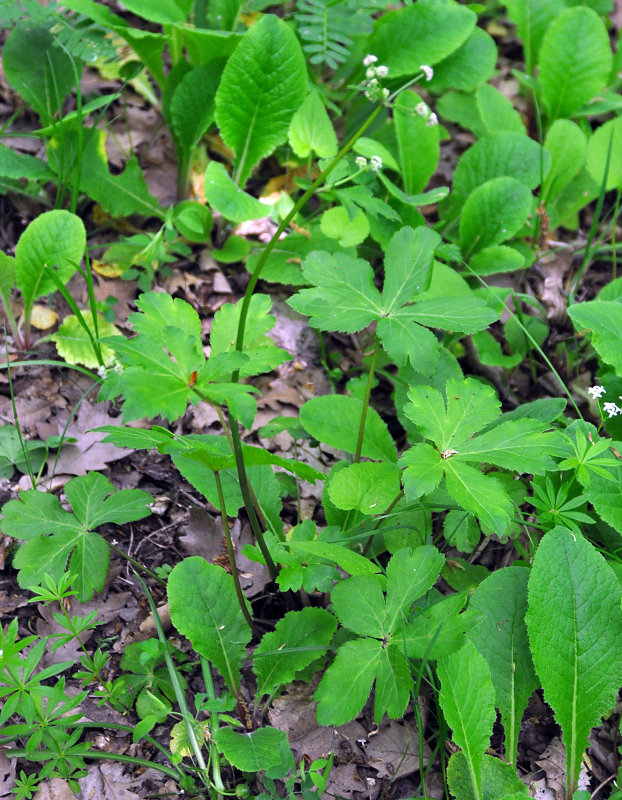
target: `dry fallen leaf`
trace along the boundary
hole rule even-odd
[[[139,800],[139,795],[130,790],[144,782],[145,774],[141,775],[138,779],[132,779],[129,775],[125,774],[123,765],[119,763],[109,763],[105,764],[89,764],[87,775],[79,780],[81,791],[79,800]],[[149,774],[160,774],[150,770]]]
[[[68,783],[62,779],[58,778],[54,778],[44,782],[40,785],[36,794],[33,800],[75,800],[76,796],[70,788]]]
[[[4,798],[13,797],[12,790],[15,786],[15,781],[14,781],[16,766],[16,759],[9,759],[1,749],[0,751],[0,798]]]

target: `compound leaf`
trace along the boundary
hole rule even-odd
[[[277,624],[274,631],[264,635],[259,645],[254,652],[253,670],[257,678],[257,696],[274,693],[281,685],[291,683],[297,672],[310,664],[325,653],[336,629],[337,623],[334,616],[327,611],[319,608],[308,607],[298,611],[290,611]]]

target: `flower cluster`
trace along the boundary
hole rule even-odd
[[[356,166],[361,170],[365,170],[369,169],[373,172],[377,172],[383,168],[383,162],[381,156],[373,155],[369,160],[363,156],[357,156],[355,159]]]
[[[615,402],[607,402],[603,403],[603,413],[607,413],[609,418],[622,414],[622,409]],[[606,393],[606,389],[600,385],[595,385],[587,389],[588,394],[594,399],[599,399]],[[618,399],[622,399],[621,395]]]
[[[380,101],[388,99],[390,93],[388,89],[381,87],[380,80],[387,77],[389,71],[387,66],[381,65],[377,65],[378,57],[369,53],[363,60],[363,64],[366,68],[366,78],[363,84],[364,93],[367,99],[374,101]]]
[[[432,127],[438,124],[438,117],[429,107],[424,101],[420,101],[415,107],[415,112],[420,116],[426,119],[426,124],[428,127]]]

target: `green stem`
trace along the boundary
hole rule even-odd
[[[166,581],[161,578],[155,573],[150,570],[143,564],[115,545],[109,543],[110,548],[114,550],[137,569],[144,573],[163,586],[166,586]]]
[[[209,711],[211,739],[210,746],[210,757],[214,786],[219,797],[226,793],[226,789],[222,780],[219,754],[215,743],[215,739],[220,726],[217,712]],[[216,697],[210,665],[208,661],[203,657],[201,657],[201,667],[207,695],[210,701],[214,701]]]
[[[616,237],[616,231],[618,220],[620,203],[621,189],[618,189],[616,193],[613,218],[611,237],[612,270],[612,280],[616,280],[617,276],[617,260]]]
[[[360,462],[362,448],[363,444],[365,427],[367,413],[375,371],[375,367],[379,345],[379,339],[375,335],[374,346],[368,374],[368,378],[363,401],[363,405],[359,427],[355,458],[355,463]]]
[[[176,780],[179,780],[180,774],[173,769],[160,764],[154,761],[129,756],[117,753],[112,753],[85,748],[81,750],[75,747],[71,751],[71,755],[82,758],[110,760],[133,764],[139,766],[150,767],[162,772]],[[3,750],[4,754],[9,758],[31,758],[32,752],[26,748],[20,748],[18,749],[7,749]],[[57,757],[57,752],[50,750],[37,750],[37,760],[48,759],[53,759]]]
[[[239,575],[235,559],[235,554],[227,515],[224,495],[219,471],[215,469],[214,474],[220,507],[222,523],[225,535],[230,567],[231,572],[239,605],[244,616],[252,631],[257,633],[247,605],[246,599],[240,584]]]

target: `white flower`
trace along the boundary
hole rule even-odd
[[[433,77],[434,73],[433,69],[431,66],[425,65],[421,65],[419,69],[423,72],[427,82],[431,81]]]
[[[587,389],[588,394],[594,399],[600,398],[604,394],[606,393],[606,389],[602,386],[596,385],[591,387]]]
[[[619,414],[622,414],[622,410],[614,403],[607,402],[603,404],[603,411],[608,414],[609,418],[615,417]]]
[[[390,93],[388,87],[387,89],[386,87],[382,89],[382,97],[385,99],[389,98]]]
[[[370,66],[378,61],[378,57],[374,55],[370,54],[369,54],[364,57],[363,61],[363,65],[366,67]]]
[[[373,155],[370,160],[370,168],[373,172],[377,172],[382,169],[383,163],[381,156]]]
[[[377,71],[375,67],[372,66],[366,69],[366,77],[367,79],[371,79],[375,77],[377,73]]]
[[[107,373],[108,371],[106,367],[104,366],[99,366],[97,372],[98,376],[103,379],[106,378]]]
[[[426,123],[427,127],[432,127],[438,124],[438,120],[437,115],[433,112],[431,112]]]
[[[386,78],[388,75],[389,71],[388,67],[383,65],[379,65],[376,69],[376,75],[380,78]]]
[[[361,169],[366,169],[368,164],[368,163],[366,158],[362,156],[357,156],[355,159],[355,163],[358,168]]]
[[[428,107],[425,102],[421,101],[415,107],[415,112],[420,116],[427,118],[430,112]]]

